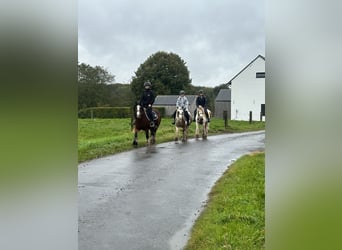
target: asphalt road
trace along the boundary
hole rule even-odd
[[[264,150],[265,144],[265,131],[209,136],[206,141],[192,139],[185,143],[179,143],[171,142],[137,149],[84,163],[79,165],[79,250],[100,250],[104,249],[117,250],[124,250],[181,249],[186,243],[191,227],[206,203],[208,193],[214,184],[232,162],[243,155],[253,151]]]

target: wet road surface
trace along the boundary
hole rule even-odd
[[[264,150],[265,131],[209,136],[207,141],[191,139],[186,143],[169,142],[149,147],[145,147],[79,164],[79,250],[100,250],[104,249],[117,250],[124,250],[181,249],[186,243],[191,227],[206,203],[207,195],[214,184],[232,162],[243,155],[253,151]]]

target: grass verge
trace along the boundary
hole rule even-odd
[[[131,119],[127,118],[121,119],[78,119],[78,161],[81,162],[132,149],[133,133],[131,129]],[[224,133],[241,132],[261,130],[265,129],[265,122],[258,122],[254,121],[251,123],[244,121],[229,121],[227,126],[225,128],[224,119],[212,118],[210,123],[209,136],[215,134]],[[171,124],[171,118],[163,118],[156,137],[157,143],[160,143],[174,140],[175,132],[174,125]],[[139,146],[145,146],[146,141],[144,132],[139,132],[138,136],[139,142]],[[189,138],[193,138],[195,131],[195,124],[191,123],[189,131]]]
[[[235,249],[248,250],[265,249],[265,192],[264,187],[265,153],[254,153],[256,154],[246,155],[239,159],[233,164],[229,168],[215,185],[209,195],[208,204],[195,223],[185,250]]]

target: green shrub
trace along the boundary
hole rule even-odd
[[[79,110],[78,114],[78,118],[131,118],[132,116],[133,109],[130,107],[90,107],[92,108],[87,108]],[[166,116],[165,115],[165,108],[161,107],[157,107],[159,108],[154,108],[156,109],[160,112],[162,117]]]
[[[78,117],[81,118],[128,118],[132,117],[132,108],[128,107],[91,107],[93,108],[88,108],[80,110],[78,113]]]

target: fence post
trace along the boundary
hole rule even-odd
[[[249,111],[249,122],[251,125],[252,121],[252,111]]]
[[[225,125],[225,128],[227,128],[228,122],[227,115],[227,111],[223,111],[223,117]]]

